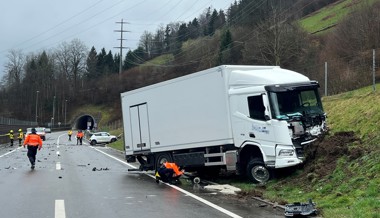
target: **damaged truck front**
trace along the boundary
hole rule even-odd
[[[140,170],[155,170],[165,161],[174,162],[188,170],[192,170],[214,174],[221,169],[246,175],[250,180],[256,183],[266,182],[270,179],[272,169],[289,167],[297,165],[304,161],[304,148],[323,134],[326,130],[326,118],[318,91],[319,84],[315,81],[311,81],[305,76],[296,72],[273,66],[240,66],[224,65],[195,73],[121,94],[125,142],[126,157],[128,161],[140,161]]]

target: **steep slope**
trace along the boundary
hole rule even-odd
[[[317,11],[302,18],[299,22],[302,27],[308,32],[312,34],[319,33],[324,33],[337,25],[347,15],[353,10],[361,4],[372,4],[379,0],[342,0],[335,3],[329,5]]]

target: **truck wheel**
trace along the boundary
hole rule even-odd
[[[158,169],[163,163],[168,162],[173,162],[173,160],[170,154],[171,153],[169,153],[163,152],[165,153],[159,153],[156,157],[156,169]]]
[[[89,143],[93,146],[96,145],[96,140],[93,140]]]
[[[254,183],[263,183],[267,182],[270,178],[271,177],[271,173],[264,163],[260,158],[253,158],[255,159],[251,159],[247,165],[247,169],[246,170],[248,178]]]

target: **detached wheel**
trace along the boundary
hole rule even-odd
[[[96,145],[96,140],[93,140],[89,143],[93,146]]]
[[[155,169],[158,169],[163,163],[168,162],[173,162],[173,159],[170,153],[165,152],[163,153],[159,153],[156,157],[156,164]]]
[[[266,183],[271,177],[271,173],[269,169],[267,168],[262,160],[258,158],[253,158],[255,159],[251,159],[247,165],[247,169],[246,170],[248,178],[254,183]]]

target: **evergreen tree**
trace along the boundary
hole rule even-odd
[[[99,71],[97,66],[98,60],[97,53],[95,47],[93,46],[90,51],[87,58],[86,63],[86,77],[89,78],[98,78],[99,76]]]
[[[229,29],[228,29],[223,33],[220,44],[218,60],[219,64],[231,64],[231,51],[232,41],[232,37],[231,33]]]

